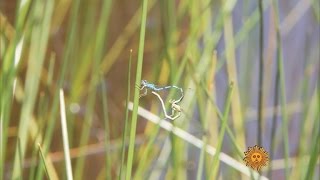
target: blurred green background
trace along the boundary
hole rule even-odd
[[[80,0],[0,0],[0,179],[81,179],[258,179],[257,172],[245,167],[244,152],[255,145],[263,147],[269,154],[269,162],[259,173],[263,178],[276,179],[319,179],[320,175],[320,130],[319,118],[320,92],[319,88],[320,54],[320,2],[315,0],[267,0],[263,1],[231,0],[221,1],[199,0],[176,1],[168,0],[159,1],[151,0],[134,1]],[[164,119],[163,110],[159,100],[149,91],[147,96],[138,99],[141,78],[160,86],[175,85],[184,89],[184,98],[180,104],[183,114],[174,121],[163,120],[168,124],[154,123],[151,119]],[[179,97],[179,93],[172,89],[159,92],[166,104],[166,112],[172,111],[168,99]],[[67,129],[62,124],[65,116]],[[65,114],[61,109],[65,101]],[[63,89],[64,97],[59,93]],[[138,106],[146,110],[137,110]]]

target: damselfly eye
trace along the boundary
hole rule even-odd
[[[142,80],[141,83],[142,84],[144,85],[148,83],[147,82],[146,80]]]

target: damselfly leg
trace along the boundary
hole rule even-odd
[[[140,85],[136,84],[136,89],[137,87],[140,91],[144,90],[144,92],[143,93],[139,95],[139,99],[140,98],[147,95],[147,91],[146,84],[142,82],[146,80],[142,80],[141,84]]]
[[[181,116],[181,114],[182,110],[180,105],[173,103],[171,105],[171,113],[170,118],[171,116],[172,120],[176,119]],[[174,116],[176,113],[177,111],[177,115],[175,116]]]
[[[143,93],[139,95],[139,99],[140,98],[147,95],[147,88],[143,90],[145,91]],[[142,89],[141,88],[141,90],[142,90]]]

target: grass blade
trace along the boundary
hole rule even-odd
[[[320,139],[320,135],[319,124],[319,120],[314,127],[314,133],[311,152],[311,156],[309,160],[309,164],[307,170],[306,176],[305,179],[313,179],[314,173],[315,175],[315,170],[317,162],[317,160],[319,156],[320,148],[320,143],[319,145]],[[319,112],[318,114],[318,120],[319,118]]]
[[[89,38],[93,45],[85,45],[85,52],[88,57],[92,54],[91,46],[94,47],[93,54],[94,52],[93,58],[94,58],[93,62],[87,61],[87,59],[83,58],[80,66],[80,70],[76,71],[83,75],[76,76],[72,92],[72,99],[79,99],[80,95],[80,89],[83,89],[84,78],[86,78],[89,70],[88,66],[92,68],[89,86],[88,91],[88,96],[86,104],[86,112],[84,120],[85,124],[82,128],[82,131],[80,139],[80,146],[84,146],[80,151],[85,151],[85,145],[90,141],[89,137],[95,111],[96,95],[97,87],[96,87],[99,83],[99,78],[100,74],[95,71],[99,69],[99,65],[103,55],[103,50],[105,47],[105,43],[107,36],[107,26],[109,18],[110,13],[111,1],[103,1],[100,18],[96,32],[96,36],[95,39]],[[77,162],[75,169],[75,179],[80,179],[82,176],[84,167],[85,157],[80,157]],[[91,36],[91,34],[92,28],[88,26],[86,32],[87,38]],[[94,11],[93,7],[99,7],[96,2],[90,10]],[[94,18],[93,14],[89,14],[87,18]],[[77,89],[75,88],[80,87]]]
[[[21,145],[21,141],[19,137],[17,140],[17,144],[18,148],[19,158],[20,172],[21,176],[20,177],[21,180],[23,179],[23,167],[22,154]]]
[[[3,140],[4,142],[3,133],[3,115],[1,112],[0,117],[0,175],[1,173],[0,178],[2,180],[3,176],[2,178],[3,170],[3,165],[2,165],[4,161],[3,146]],[[1,109],[2,105],[0,108],[0,111],[2,111],[2,107]],[[2,104],[1,101],[0,104]]]
[[[234,82],[234,94],[231,105],[231,110],[234,128],[235,130],[236,140],[237,144],[242,148],[240,149],[245,149],[245,130],[243,126],[244,119],[242,113],[241,99],[240,96],[238,79],[237,75],[236,62],[235,48],[233,34],[233,27],[232,23],[231,14],[226,14],[224,20],[224,35],[226,47],[226,57],[228,60],[226,61],[227,69],[228,76],[230,80]]]
[[[102,102],[103,116],[105,128],[105,149],[106,147],[105,154],[105,163],[106,169],[105,173],[107,173],[107,179],[111,179],[111,156],[109,151],[110,139],[110,135],[109,120],[108,113],[107,98],[106,91],[107,93],[105,81],[104,79],[101,80],[102,86],[102,92],[101,90],[102,96]]]
[[[284,154],[286,167],[285,170],[285,175],[288,180],[289,176],[289,164],[288,160],[289,156],[289,152],[288,131],[288,124],[286,95],[286,91],[285,86],[286,88],[285,81],[285,77],[283,62],[282,51],[281,34],[279,26],[281,24],[279,23],[280,19],[278,5],[277,1],[273,0],[272,2],[274,2],[272,4],[275,10],[275,23],[277,39],[277,64],[279,73],[280,91],[281,111],[283,124],[282,125],[282,130],[284,141]]]
[[[210,172],[209,168],[209,164],[208,162],[209,158],[205,158],[205,148],[210,141],[211,140],[218,137],[215,132],[219,132],[215,125],[217,122],[216,120],[218,119],[213,109],[214,109],[209,99],[208,99],[206,103],[206,105],[205,112],[201,111],[203,119],[204,119],[202,123],[202,130],[203,128],[205,134],[204,135],[202,139],[205,144],[205,145],[201,150],[197,173],[197,180],[201,180],[202,178],[203,170],[203,166],[205,166],[207,171]],[[208,72],[208,80],[206,81],[206,85],[211,91],[212,93],[213,88],[215,73],[216,64],[217,60],[217,54],[215,50],[212,58],[212,62],[210,70]],[[204,98],[206,95],[204,92],[203,94]],[[208,138],[209,133],[210,134],[210,138]],[[207,163],[204,163],[206,159]],[[199,104],[200,106],[200,101]]]
[[[48,170],[46,161],[42,151],[41,146],[42,145],[38,144],[39,150],[39,154],[41,158],[45,171],[48,179],[51,180],[52,178],[51,179],[48,171]]]
[[[231,103],[232,98],[233,86],[233,82],[231,82],[230,86],[229,84],[228,92],[226,98],[224,110],[225,109],[223,116],[220,133],[219,134],[219,138],[215,155],[213,159],[212,166],[213,170],[212,168],[211,172],[209,176],[209,179],[216,179],[219,168],[219,164],[218,159],[219,161],[219,155],[221,152],[223,140],[225,133],[227,122],[228,120]]]
[[[54,3],[54,1],[50,0],[45,2],[35,2],[35,8],[33,12],[33,19],[41,19],[40,23],[33,25],[32,30],[31,41],[31,45],[29,57],[29,66],[26,77],[25,98],[23,102],[20,119],[19,129],[18,136],[21,140],[22,161],[26,151],[28,126],[35,103],[39,86],[39,81],[40,79],[39,74],[41,74],[42,65],[44,60],[49,34],[49,30],[51,19]],[[12,177],[14,179],[20,177],[19,171],[18,159],[18,152],[16,152],[15,156],[13,172]]]
[[[130,82],[131,78],[131,66],[132,54],[132,50],[130,50],[130,55],[128,67],[127,85],[127,92],[126,107],[125,124],[125,126],[123,132],[122,142],[121,163],[119,175],[119,180],[122,180],[120,179],[125,178],[122,170],[125,166],[125,162],[124,164],[125,158],[125,144],[127,137],[126,138],[127,134],[129,121],[128,122],[129,117],[129,113],[128,104],[130,100],[130,96],[131,86]]]
[[[64,94],[62,89],[60,89],[60,108],[61,122],[62,134],[63,142],[64,152],[66,167],[67,178],[68,180],[72,180],[73,179],[71,162],[69,148],[68,132],[67,128],[66,115],[65,109]]]
[[[129,144],[128,157],[127,167],[126,176],[126,180],[129,180],[131,177],[133,161],[134,151],[134,145],[136,130],[138,109],[139,99],[140,92],[138,88],[135,88],[134,95],[134,104],[132,118],[130,136]],[[147,8],[147,4],[148,0],[143,0],[142,12],[141,25],[140,35],[139,44],[138,59],[137,66],[136,79],[135,83],[140,85],[141,79],[142,70],[143,58],[144,46],[145,34],[146,26]]]
[[[263,113],[263,94],[264,66],[263,56],[264,42],[264,29],[263,22],[264,24],[263,5],[263,0],[259,0],[258,4],[259,8],[259,15],[260,19],[259,24],[259,32],[260,30],[259,37],[259,60],[260,58],[259,65],[259,79],[258,98],[258,113],[257,134],[258,140],[257,144],[261,146],[262,144],[262,133],[263,135],[262,129],[262,125],[263,121],[262,117]]]

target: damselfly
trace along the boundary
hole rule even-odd
[[[153,94],[157,96],[161,103],[163,111],[165,115],[165,117],[171,120],[174,120],[181,116],[181,111],[182,111],[181,107],[177,103],[181,101],[180,99],[180,101],[176,100],[170,100],[169,102],[171,105],[171,115],[168,115],[166,110],[165,107],[164,103],[160,95],[154,91],[152,91]],[[176,113],[177,111],[177,115],[175,115]]]
[[[145,80],[142,80],[141,83],[141,87],[138,89],[143,90],[144,88],[144,93],[139,95],[141,96],[140,97],[146,96],[149,88],[150,90],[158,92],[164,90],[170,89],[172,88],[180,90],[181,94],[181,97],[177,100],[175,100],[175,103],[178,103],[183,99],[184,95],[183,89],[179,87],[174,85],[168,86],[160,87],[154,84],[150,83]]]

